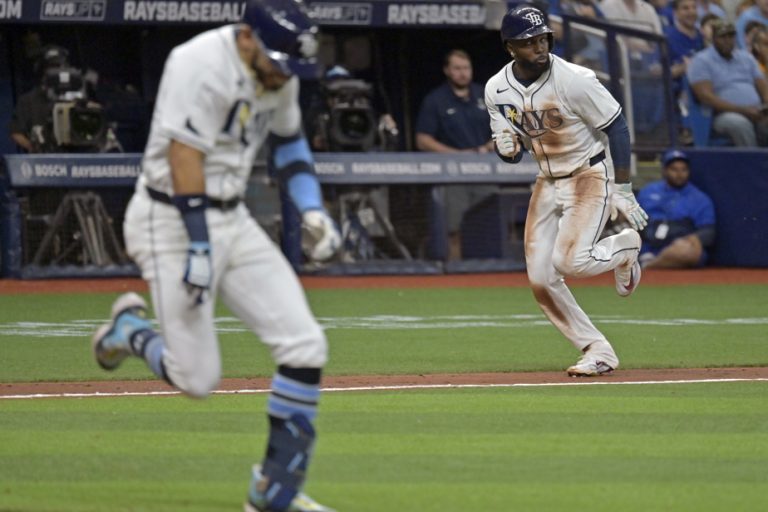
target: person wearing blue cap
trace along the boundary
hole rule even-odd
[[[663,179],[648,184],[639,192],[638,201],[649,216],[648,226],[641,232],[643,243],[640,255],[640,261],[643,268],[687,268],[701,266],[706,263],[707,255],[706,249],[713,245],[715,238],[715,213],[712,201],[704,192],[689,182],[690,172],[690,161],[687,154],[677,149],[671,149],[664,154],[662,161],[663,168],[662,173]]]

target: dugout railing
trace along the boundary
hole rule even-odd
[[[563,38],[563,55],[565,59],[586,66],[595,71],[598,77],[622,106],[631,132],[634,153],[652,156],[678,144],[678,128],[680,124],[672,89],[671,65],[667,41],[664,36],[596,19],[569,15],[551,17],[562,22]]]

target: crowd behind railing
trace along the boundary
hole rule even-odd
[[[636,130],[654,133],[661,123],[674,123],[679,145],[768,146],[768,0],[599,0],[536,0],[532,3],[549,15],[555,38],[554,53],[562,55],[568,47],[574,62],[599,71],[606,54],[605,42],[591,33],[581,33],[564,40],[562,19],[564,15],[604,21],[666,37],[675,106],[674,119],[662,118],[661,63],[658,46],[639,38],[622,37],[622,44],[633,70],[640,72],[632,83]],[[74,68],[68,57],[70,49],[27,37],[25,52],[35,59],[35,87],[17,96],[9,133],[20,152],[81,152],[142,151],[150,118],[149,100],[143,100],[134,88],[101,81],[95,70]],[[325,78],[305,106],[305,127],[315,150],[361,151],[415,148],[426,151],[442,151],[451,146],[423,131],[427,118],[423,112],[449,97],[412,98],[414,105],[422,104],[412,139],[404,142],[404,135],[378,94],[382,85],[366,82],[333,62],[324,62]],[[473,81],[471,56],[464,52],[466,64],[463,78]],[[480,152],[488,150],[488,138],[471,147]],[[449,79],[442,92],[453,82],[447,67],[443,70]]]
[[[621,36],[621,48],[633,74],[631,94],[633,130],[655,133],[661,124],[672,124],[679,145],[768,146],[768,0],[741,1],[685,0],[552,0],[548,3],[536,0],[534,4],[548,14],[555,41],[554,54],[568,54],[571,61],[599,72],[606,69],[607,45],[597,31],[571,31],[567,37],[563,19],[595,19],[666,38],[668,59],[660,59],[660,46],[640,37]],[[351,152],[396,151],[414,147],[420,151],[447,153],[485,153],[494,151],[482,83],[487,77],[475,77],[472,56],[462,49],[453,49],[441,57],[445,81],[419,100],[411,141],[404,141],[403,133],[380,93],[381,86],[358,77],[339,62],[324,62],[325,71],[304,103],[304,130],[313,151]],[[35,57],[35,87],[17,98],[9,134],[20,152],[47,153],[141,152],[147,136],[151,108],[133,88],[100,81],[97,72],[72,66],[67,47],[40,44]],[[499,191],[496,185],[471,186],[451,185],[443,190],[450,245],[448,259],[460,258],[460,232],[462,220],[469,207]],[[683,153],[664,157],[662,176],[670,184],[673,164],[685,167],[678,174],[687,173],[688,156]],[[663,87],[671,87],[674,109],[671,117],[661,117]],[[705,236],[689,263],[703,264],[702,248],[712,244],[712,236]],[[649,234],[671,240],[666,223]],[[380,200],[371,193],[372,204],[388,202],[385,189]],[[671,77],[671,84],[664,84],[661,77]],[[659,68],[668,62],[668,73]],[[685,232],[695,234],[695,225]]]

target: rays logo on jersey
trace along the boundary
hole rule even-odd
[[[253,113],[251,102],[247,100],[241,99],[235,102],[229,112],[224,126],[222,131],[231,137],[238,138],[242,144],[247,146],[251,141],[246,134],[250,133],[262,139],[265,137],[264,131],[267,124],[274,112],[270,111]]]
[[[543,24],[544,21],[542,16],[539,14],[535,12],[530,12],[523,16],[521,16],[525,19],[529,21],[532,25],[537,26]]]
[[[550,130],[560,127],[564,122],[563,118],[558,109],[554,107],[549,109],[534,111],[521,111],[516,106],[509,104],[495,104],[499,110],[518,133],[522,132],[531,138],[536,138],[540,137]]]

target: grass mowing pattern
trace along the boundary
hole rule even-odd
[[[417,317],[432,321],[435,327],[415,329],[401,328],[386,329],[336,328],[327,330],[332,353],[327,373],[337,375],[460,372],[561,370],[573,363],[579,354],[543,317],[527,288],[503,289],[313,290],[308,293],[314,312],[322,319],[344,319],[387,315]],[[645,287],[626,300],[616,296],[612,287],[587,287],[574,289],[578,300],[616,347],[624,368],[645,368],[768,365],[768,315],[764,309],[768,301],[768,286],[732,286]],[[118,372],[105,373],[92,361],[89,340],[93,327],[105,320],[116,294],[85,295],[24,295],[0,297],[0,382],[55,380],[149,379],[150,374],[139,360],[128,361]],[[270,376],[274,369],[267,350],[248,332],[224,332],[220,336],[225,376]],[[507,327],[471,326],[459,329],[453,323],[443,326],[429,319],[458,317],[470,315],[510,316]],[[78,335],[50,337],[21,336],[17,333],[19,322],[43,322],[60,325],[59,333],[72,328]],[[689,319],[691,325],[656,325],[655,320]],[[511,315],[531,315],[539,319],[538,325],[515,321]],[[216,316],[232,316],[221,305]]]
[[[318,499],[343,511],[362,512],[392,511],[445,512],[498,510],[559,511],[572,509],[637,511],[668,510],[687,512],[760,509],[768,492],[768,382],[647,386],[618,386],[334,393],[323,395],[318,425],[320,438],[307,490]],[[247,485],[250,463],[261,458],[266,427],[264,396],[217,396],[203,402],[177,397],[0,401],[0,510],[19,512],[158,512],[238,510]]]

